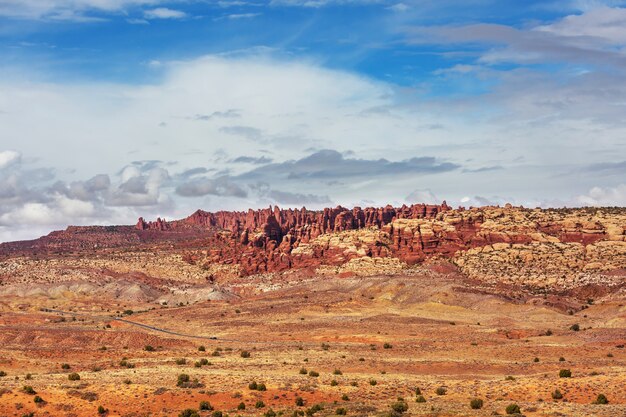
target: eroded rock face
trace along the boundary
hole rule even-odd
[[[409,265],[440,257],[451,259],[469,277],[484,280],[538,285],[563,283],[561,277],[568,274],[585,274],[590,271],[608,271],[626,268],[626,210],[618,209],[613,212],[592,209],[564,210],[533,210],[511,207],[489,207],[452,210],[445,202],[440,205],[422,205],[375,208],[327,208],[322,211],[294,210],[281,210],[276,207],[256,211],[211,213],[200,211],[183,220],[165,223],[159,220],[148,223],[140,219],[137,227],[146,230],[176,231],[192,228],[220,228],[231,232],[228,236],[219,233],[210,245],[222,247],[220,253],[204,260],[207,264],[224,263],[239,265],[241,275],[278,271],[293,268],[315,267],[321,265],[339,266],[360,258],[397,258],[402,264]]]
[[[439,205],[416,204],[412,206],[350,209],[338,207],[313,212],[305,208],[281,210],[277,207],[241,212],[208,212],[199,210],[185,219],[173,221],[158,220],[150,222],[140,218],[135,226],[97,227],[72,227],[34,241],[0,245],[0,259],[11,254],[58,253],[94,251],[112,247],[149,247],[157,253],[164,250],[176,252],[185,263],[198,269],[198,274],[211,280],[218,279],[226,271],[242,276],[298,268],[346,272],[353,266],[359,271],[373,271],[379,268],[381,273],[395,273],[399,264],[406,267],[429,260],[442,258],[451,261],[468,277],[490,283],[500,282],[541,287],[552,285],[567,287],[568,283],[593,283],[607,276],[622,282],[626,267],[626,208],[603,209],[543,210],[511,207],[451,208],[445,203]],[[395,261],[376,261],[383,258]]]

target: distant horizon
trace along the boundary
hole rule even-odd
[[[626,4],[626,0],[350,0],[270,0],[257,2],[189,0],[0,0],[0,242],[32,237],[73,224],[123,224],[138,216],[177,218],[197,207],[228,210],[270,205],[320,207],[332,205],[363,206],[441,201],[444,195],[451,206],[511,204],[529,207],[626,206]]]
[[[54,232],[66,230],[72,227],[134,227],[141,218],[147,223],[158,221],[171,222],[183,220],[200,211],[209,213],[230,212],[246,213],[250,210],[256,212],[267,209],[273,210],[277,207],[280,210],[300,210],[304,208],[308,211],[315,212],[320,212],[326,209],[343,208],[349,210],[357,208],[366,209],[382,209],[391,205],[381,206],[348,206],[340,205],[317,208],[300,207],[290,206],[270,205],[269,207],[259,208],[250,207],[244,210],[221,210],[211,211],[199,208],[186,215],[174,218],[169,218],[162,216],[158,216],[151,218],[147,218],[144,216],[137,217],[134,221],[130,220],[126,223],[105,223],[83,224],[68,224],[63,227],[49,230],[39,235],[21,239],[7,240],[0,240],[0,244],[7,243],[36,240],[46,236]],[[597,210],[623,208],[622,206],[598,206],[558,207],[528,207],[521,205],[511,205],[511,208],[530,210],[534,210],[538,209],[545,210],[579,210],[592,209]],[[490,207],[500,208],[504,208],[511,203],[506,203],[502,205],[497,204],[493,205],[473,206],[452,206],[448,204],[452,210],[465,210],[478,209]],[[438,206],[448,202],[445,200],[439,203],[419,203],[419,202],[403,205],[409,207],[415,205]],[[402,208],[403,204],[399,206],[391,206],[395,209]]]

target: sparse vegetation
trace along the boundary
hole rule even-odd
[[[255,404],[255,408],[260,409],[260,408],[264,408],[265,407],[265,403],[261,400],[258,400]]]
[[[22,389],[23,392],[30,395],[34,395],[38,393],[32,388],[34,387],[31,386],[24,386]]]
[[[445,387],[441,386],[436,389],[436,394],[440,396],[446,395],[447,391],[447,389]]]
[[[559,372],[559,377],[562,378],[570,378],[572,374],[570,369],[561,369]]]
[[[246,350],[242,351],[241,350],[240,356],[243,358],[249,358],[251,357],[251,353],[248,351],[244,351]]]
[[[473,409],[480,409],[482,408],[484,403],[482,399],[476,398],[475,398],[470,401],[470,408]]]
[[[70,373],[68,376],[68,380],[73,381],[77,381],[81,379],[79,374],[77,373]]]
[[[594,404],[605,405],[605,404],[609,404],[609,400],[607,398],[604,394],[599,394],[594,402]]]
[[[144,348],[145,351],[149,352],[153,352],[156,350],[153,346],[149,345],[146,345]]]
[[[200,415],[197,410],[191,409],[186,409],[179,413],[179,417],[200,417]]]
[[[518,404],[513,403],[508,405],[505,410],[506,414],[512,415],[513,414],[521,414],[521,410]]]
[[[201,401],[199,405],[199,409],[202,411],[211,411],[214,409],[212,405],[207,401]]]

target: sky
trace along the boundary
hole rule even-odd
[[[0,242],[33,238],[70,225],[104,224],[133,224],[138,217],[184,218],[196,210],[242,210],[278,205],[282,207],[373,206],[447,202],[455,207],[510,203],[530,207],[595,206],[626,206],[626,1],[562,0],[269,0],[0,0]]]

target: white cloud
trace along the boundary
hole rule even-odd
[[[188,16],[185,12],[177,10],[161,7],[163,8],[158,8],[144,11],[144,17],[147,19],[182,19]]]
[[[89,21],[97,18],[87,15],[87,13],[94,12],[119,12],[131,7],[156,5],[165,1],[161,0],[0,0],[0,16],[24,19],[39,19]]]
[[[410,9],[410,6],[409,6],[404,3],[396,3],[396,4],[389,6],[388,9],[392,11],[400,13],[405,12]]]
[[[21,158],[21,154],[18,152],[10,150],[0,151],[0,169],[6,168],[11,166],[20,162]]]
[[[621,184],[615,187],[594,187],[585,195],[581,195],[577,197],[575,202],[577,205],[590,206],[619,206],[623,207],[626,206],[626,184]]]

